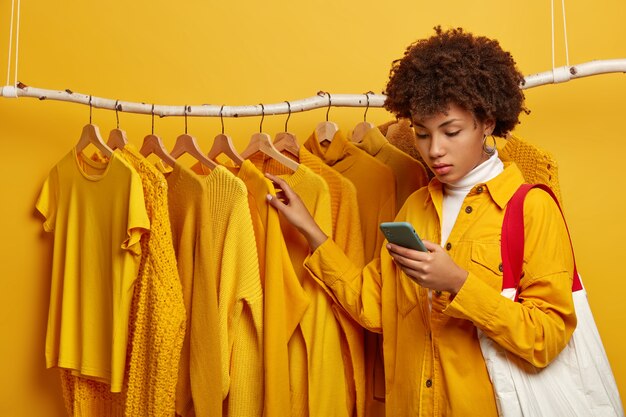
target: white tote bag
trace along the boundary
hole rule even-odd
[[[624,415],[618,390],[580,278],[574,267],[573,299],[578,324],[567,346],[546,368],[537,368],[498,345],[479,330],[478,335],[484,359],[492,382],[499,414],[503,417],[619,417]],[[524,241],[523,224],[523,203],[526,193],[533,187],[542,188],[550,194],[558,205],[558,201],[549,187],[539,184],[523,184],[508,203],[502,229],[502,253],[504,272],[502,295],[516,302],[519,279],[521,275]]]

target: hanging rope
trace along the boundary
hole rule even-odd
[[[573,74],[571,68],[569,68],[569,56],[567,34],[565,7],[565,0],[561,0],[562,8],[563,26],[564,38],[565,52],[566,66],[557,68],[555,61],[555,23],[554,4],[554,0],[551,0],[551,26],[552,60],[552,68],[553,82],[556,83],[564,82],[569,80]],[[568,67],[568,71],[564,70]]]
[[[15,19],[15,0],[12,0],[11,5],[11,9],[9,31],[9,40],[7,64],[7,77],[6,86],[2,90],[2,96],[15,98],[18,97],[17,87],[18,85],[18,73],[19,51],[19,41],[20,19],[21,0],[17,0],[17,19]],[[11,63],[13,42],[14,26],[14,20],[16,25],[15,34],[15,53],[14,76],[14,81],[12,86],[11,84]]]

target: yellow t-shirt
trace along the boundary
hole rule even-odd
[[[108,163],[95,162],[73,149],[51,170],[35,206],[45,216],[44,229],[54,233],[54,244],[51,291],[46,342],[46,362],[48,367],[58,367],[72,370],[75,374],[110,383],[112,392],[119,392],[122,388],[126,359],[129,311],[141,255],[140,238],[150,227],[145,207],[141,179],[128,163],[119,156],[119,151],[114,152]]]
[[[411,280],[397,267],[386,249],[381,249],[380,256],[363,269],[354,267],[332,240],[326,240],[307,261],[306,266],[333,290],[343,306],[359,314],[361,324],[384,335],[384,353],[387,394],[386,411],[391,416],[425,415],[430,416],[497,416],[494,394],[476,334],[477,328],[509,351],[537,366],[546,366],[564,347],[577,324],[571,292],[573,261],[569,237],[560,211],[550,196],[541,190],[533,190],[526,197],[524,211],[525,248],[524,257],[524,278],[521,282],[520,302],[514,302],[500,295],[502,283],[500,234],[505,205],[524,180],[517,166],[505,164],[505,171],[488,182],[475,185],[462,204],[470,209],[461,211],[445,247],[455,263],[468,272],[468,278],[454,298],[445,292],[434,292],[429,309],[428,291]],[[440,219],[443,197],[442,185],[435,178],[430,185],[411,195],[396,219],[412,223],[421,237],[432,242],[440,242]]]

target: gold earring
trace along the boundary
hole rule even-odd
[[[495,154],[496,150],[496,140],[494,136],[493,135],[489,136],[491,137],[493,142],[493,146],[487,146],[486,142],[488,135],[485,134],[483,140],[483,151],[489,156],[491,156]]]

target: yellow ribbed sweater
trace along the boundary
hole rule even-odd
[[[206,332],[206,323],[212,319],[206,306],[212,303],[214,288],[207,288],[217,283],[220,351],[222,358],[221,374],[223,409],[222,416],[261,416],[263,411],[263,293],[259,270],[259,264],[254,229],[248,201],[248,192],[243,181],[223,166],[218,166],[205,176],[203,166],[197,164],[195,168],[206,182],[208,206],[210,212],[209,249],[205,254],[209,268],[210,279],[195,279],[193,289],[191,327],[191,382],[195,410],[198,417],[211,417],[215,415],[203,401],[212,380],[216,378],[204,365],[216,351],[207,347],[214,335]]]
[[[180,361],[176,397],[176,414],[185,417],[194,416],[194,402],[192,398],[190,369],[191,365],[190,354],[190,328],[192,313],[192,297],[194,281],[201,280],[206,282],[212,275],[208,274],[209,268],[207,255],[212,244],[209,233],[211,214],[209,210],[206,183],[189,169],[177,163],[172,170],[165,173],[168,184],[168,202],[174,247],[176,253],[179,276],[182,284],[185,307],[188,317],[185,337]],[[207,303],[204,307],[207,313],[207,320],[205,324],[206,348],[215,353],[206,359],[203,365],[206,371],[215,377],[206,382],[203,404],[206,409],[210,409],[214,415],[219,416],[222,411],[222,392],[220,343],[217,298],[217,282],[206,287],[214,294],[206,297]]]

